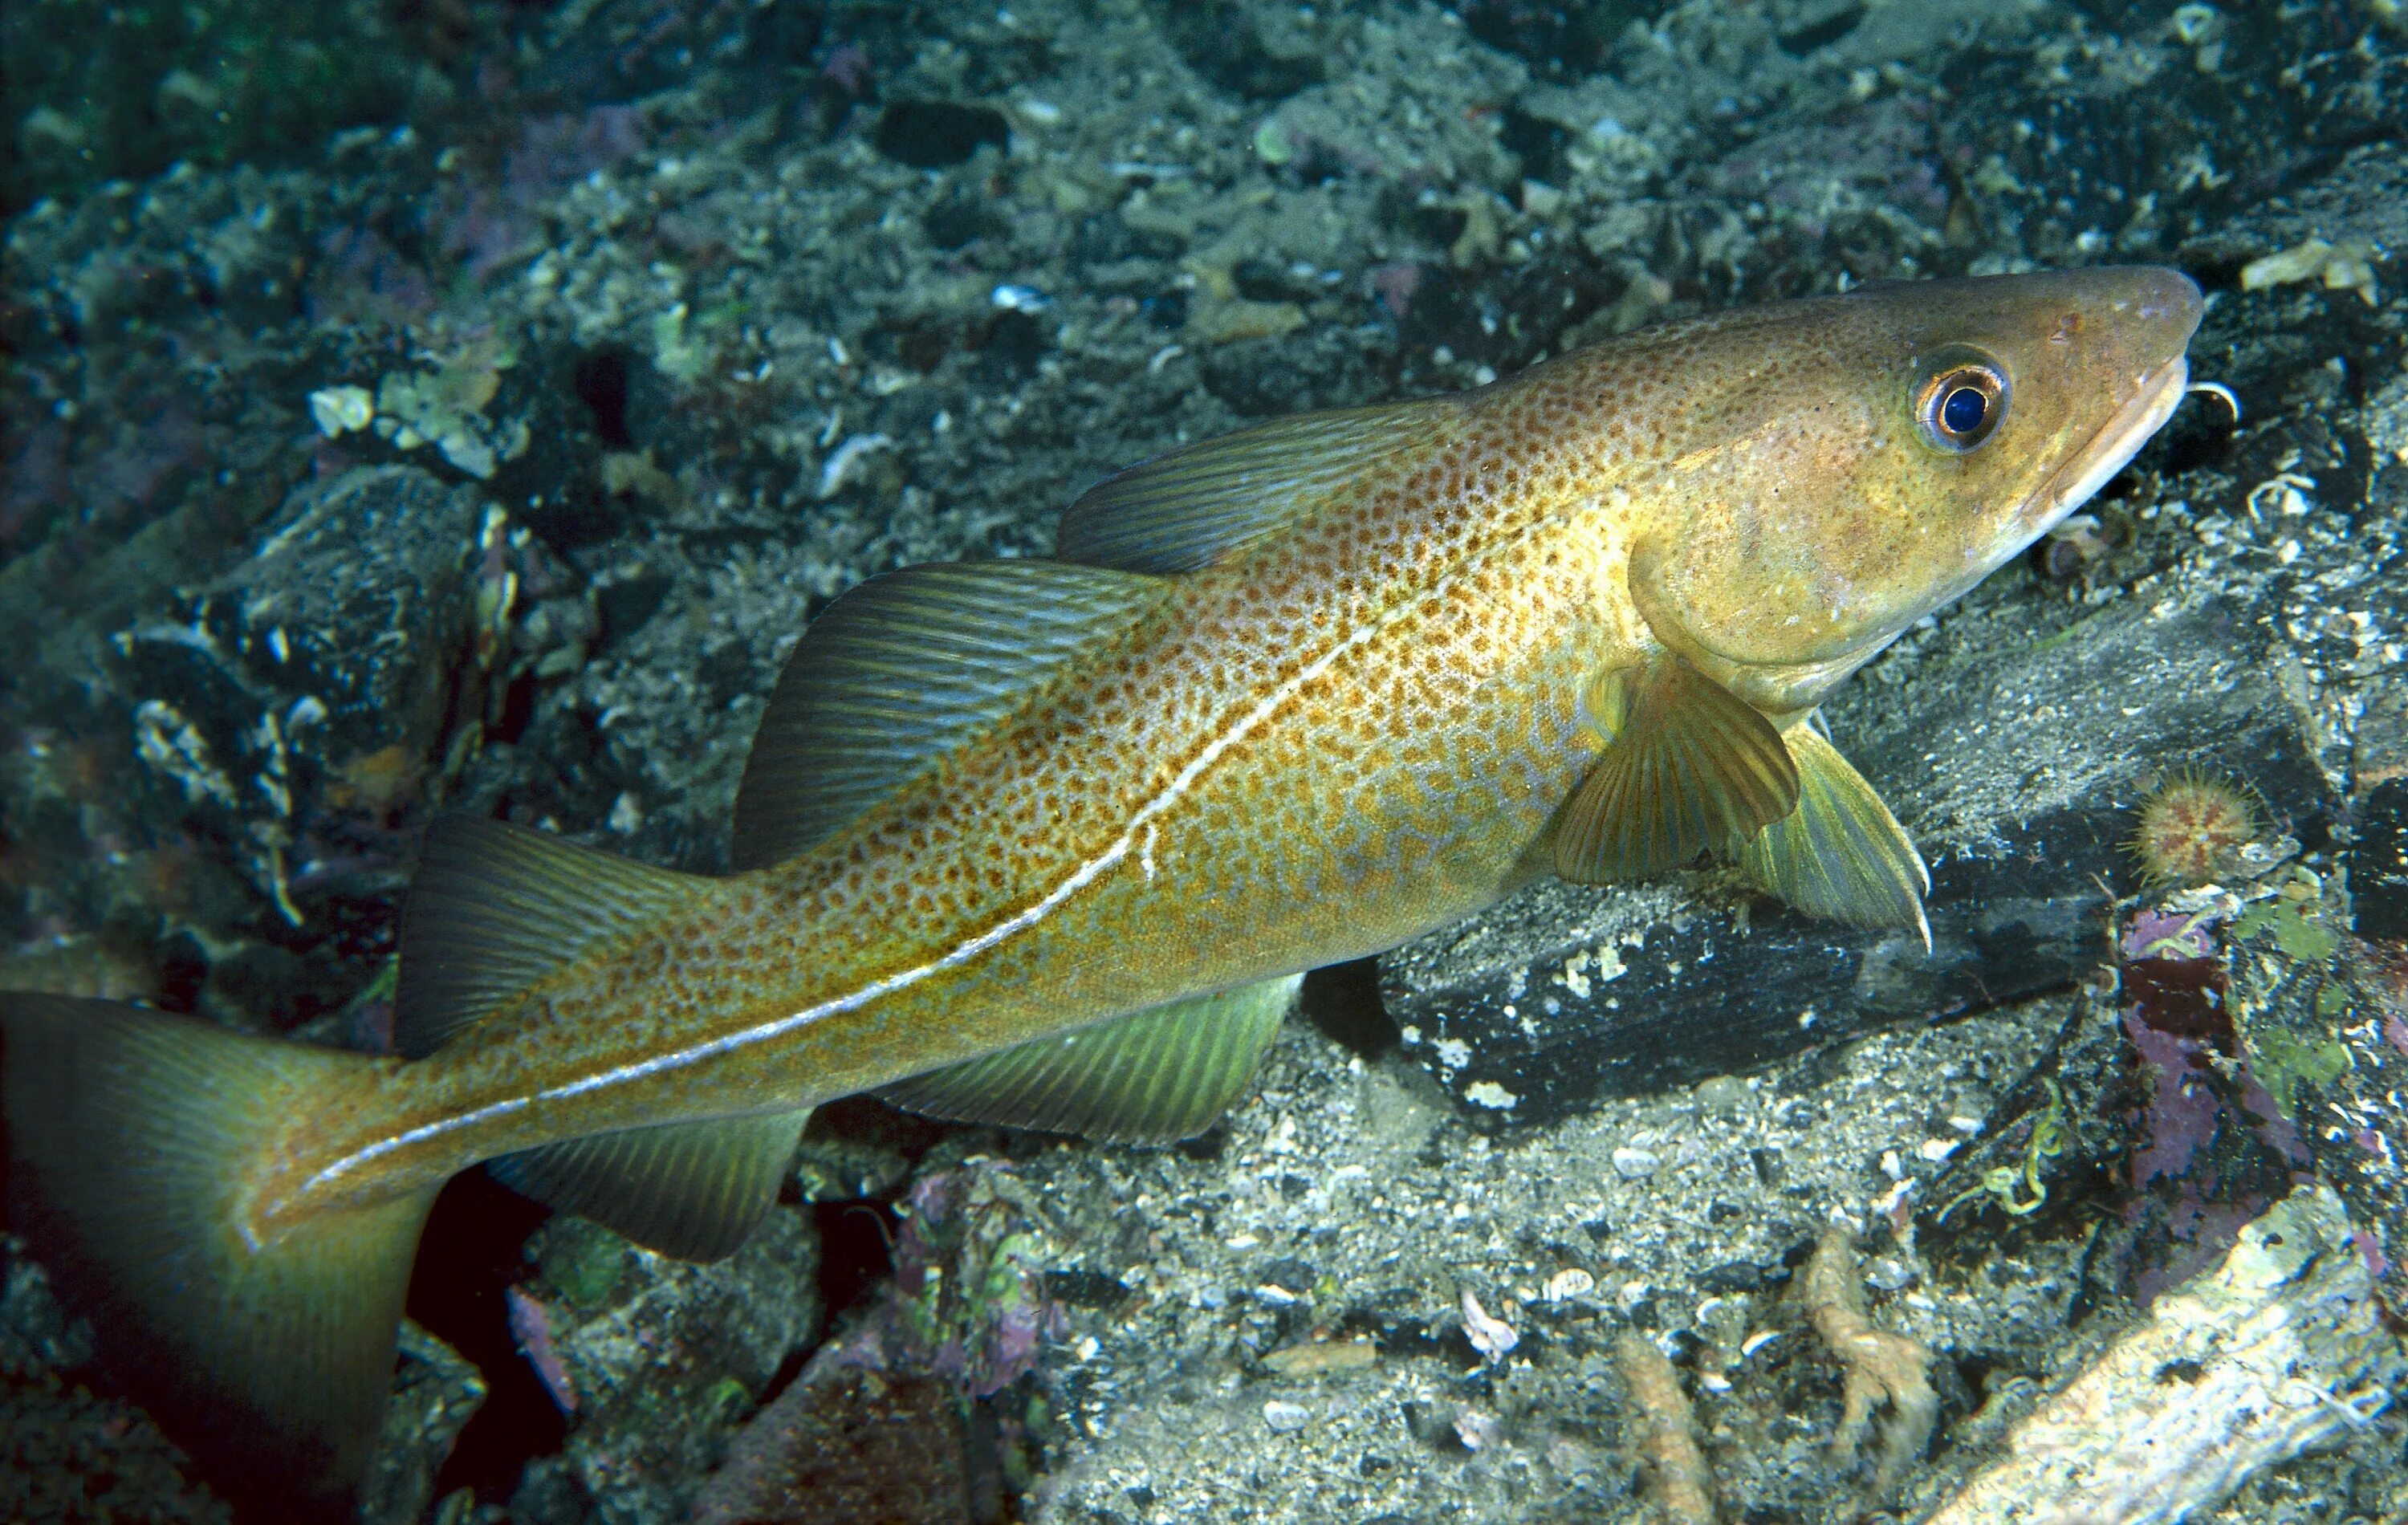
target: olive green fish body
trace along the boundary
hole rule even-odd
[[[417,1226],[437,1185],[480,1159],[519,1188],[676,1254],[727,1254],[772,1198],[810,1105],[869,1088],[930,1113],[1155,1141],[1198,1130],[1242,1088],[1302,969],[1378,952],[1478,909],[1534,874],[1631,880],[1713,856],[1807,912],[1920,928],[1924,868],[1903,828],[1808,717],[1828,690],[1911,625],[2027,546],[2124,463],[2180,399],[2199,294],[2176,273],[2129,269],[1902,287],[1719,315],[1631,336],[1459,397],[1279,422],[1181,452],[1098,485],[1065,519],[1060,562],[908,569],[847,594],[807,633],[763,725],[738,811],[735,874],[675,875],[489,823],[438,825],[405,912],[400,1060],[323,1056],[43,997],[7,1003],[6,1097],[24,1211],[115,1316],[150,1339],[136,1383],[239,1466],[281,1465],[332,1498],[356,1477]],[[161,1157],[160,1128],[186,1142],[191,1170],[173,1196],[109,1193]],[[151,1268],[168,1233],[207,1248],[171,1278]]]
[[[316,1170],[416,1129],[434,1129],[403,1175],[438,1179],[480,1158],[599,1129],[807,1103],[1190,994],[1380,951],[1481,908],[1526,875],[1533,848],[1601,744],[1579,712],[1587,677],[1640,650],[1644,626],[1617,584],[1627,510],[1600,500],[1623,477],[1660,468],[1678,435],[1637,435],[1600,404],[1587,366],[1575,360],[1463,403],[1421,405],[1425,439],[1280,541],[1237,562],[1170,582],[1156,611],[1017,719],[802,858],[693,888],[694,902],[583,964],[562,970],[435,1059],[398,1115],[366,1114],[310,1151]],[[654,1068],[609,1086],[592,1081],[650,1061]]]

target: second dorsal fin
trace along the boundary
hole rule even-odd
[[[1075,656],[1127,631],[1166,589],[1152,577],[1053,561],[1007,559],[982,563],[917,565],[865,582],[838,599],[814,621],[791,657],[758,728],[736,804],[731,859],[739,871],[779,862],[815,845],[983,728],[1011,712]]]
[[[1068,561],[1158,575],[1193,571],[1226,559],[1275,533],[1402,452],[1441,441],[1462,415],[1462,405],[1450,397],[1297,415],[1189,445],[1106,478],[1079,497],[1065,513],[1057,536],[1057,555]]]

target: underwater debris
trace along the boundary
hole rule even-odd
[[[1799,1296],[1812,1327],[1844,1370],[1842,1418],[1830,1443],[1834,1458],[1843,1465],[1853,1462],[1877,1409],[1885,1403],[1891,1412],[1881,1423],[1881,1446],[1873,1484],[1876,1494],[1887,1494],[1927,1447],[1937,1421],[1940,1400],[1928,1378],[1934,1352],[1921,1341],[1878,1329],[1870,1320],[1849,1230],[1836,1223],[1826,1229],[1801,1274]]]
[[[487,336],[421,354],[433,368],[386,374],[380,382],[369,429],[403,452],[431,442],[449,464],[479,480],[490,479],[499,465],[525,453],[531,442],[530,426],[523,416],[496,424],[484,411],[499,392],[502,373],[516,365],[515,352],[498,337]],[[342,394],[358,388],[337,389],[327,409],[339,424],[357,412],[356,402]],[[313,411],[317,407],[321,393],[311,395]]]
[[[1377,1345],[1366,1337],[1345,1339],[1314,1339],[1268,1353],[1262,1359],[1262,1365],[1283,1377],[1302,1378],[1361,1371],[1378,1364]]]
[[[1461,1293],[1460,1303],[1464,1331],[1472,1347],[1490,1362],[1499,1362],[1519,1345],[1519,1335],[1511,1326],[1488,1313],[1472,1291],[1467,1288]]]
[[[2328,290],[2355,292],[2368,307],[2379,306],[2380,296],[2372,264],[2379,252],[2370,241],[2351,238],[2337,246],[2320,237],[2312,237],[2297,246],[2254,260],[2243,268],[2240,278],[2243,291],[2255,292],[2280,285],[2317,282]]]
[[[2222,1263],[2157,1299],[2148,1317],[2009,1432],[2003,1456],[1974,1477],[1930,1518],[1929,1525],[1998,1525],[2038,1518],[2078,1518],[2094,1525],[2133,1525],[2194,1518],[2221,1505],[2255,1475],[2370,1424],[2408,1373],[2340,1201],[2328,1186],[2305,1186],[2244,1228]]]
[[[1047,1292],[1043,1273],[1054,1252],[1029,1193],[1008,1169],[989,1164],[932,1173],[917,1180],[898,1211],[904,1219],[894,1247],[901,1329],[909,1334],[896,1353],[904,1370],[924,1370],[959,1385],[972,1398],[989,1398],[1035,1368],[1044,1345],[1066,1333],[1063,1306]]]
[[[1634,1446],[1646,1468],[1647,1498],[1666,1525],[1716,1525],[1713,1479],[1700,1446],[1692,1408],[1672,1364],[1652,1339],[1638,1330],[1626,1328],[1617,1334],[1613,1347],[1614,1360],[1638,1415],[1632,1427]]]
[[[1975,1185],[1956,1194],[1939,1208],[1934,1222],[1942,1225],[1958,1207],[1977,1198],[1989,1198],[2010,1217],[2021,1217],[2038,1211],[2049,1200],[2042,1164],[2064,1154],[2071,1144],[2063,1088],[2054,1077],[2042,1077],[2047,1104],[2034,1116],[2020,1164],[1990,1167]]]

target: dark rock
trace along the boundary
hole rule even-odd
[[[295,491],[250,559],[189,598],[176,613],[120,632],[135,748],[153,776],[161,820],[180,820],[224,842],[263,900],[295,928],[319,916],[327,899],[386,891],[398,881],[402,842],[392,827],[441,770],[448,741],[482,713],[477,631],[484,499],[411,467],[361,468]]]
[[[1770,1280],[1763,1267],[1745,1261],[1735,1261],[1707,1269],[1697,1277],[1697,1284],[1701,1290],[1717,1293],[1742,1293],[1761,1290]]]
[[[405,1322],[399,1336],[399,1370],[390,1396],[377,1458],[360,1505],[363,1525],[415,1525],[432,1502],[437,1475],[457,1437],[482,1403],[487,1389],[476,1368],[442,1342],[412,1323]]]
[[[514,1298],[523,1347],[575,1417],[564,1465],[603,1522],[648,1522],[681,1518],[703,1476],[718,1460],[732,1427],[747,1416],[787,1360],[807,1346],[820,1329],[817,1241],[804,1215],[774,1208],[741,1251],[715,1265],[688,1264],[652,1254],[583,1219],[562,1216],[547,1225],[531,1246],[543,1273]],[[566,1478],[543,1484],[558,1493]]]
[[[2362,938],[2398,942],[2408,939],[2408,780],[2391,780],[2375,787],[2358,811],[2351,856],[2351,888],[2356,903],[2356,928]]]
[[[1460,0],[1455,7],[1471,35],[1491,46],[1516,54],[1549,73],[1579,73],[1597,66],[1617,33],[1630,22],[1643,19],[1651,7],[1627,0],[1588,0],[1584,3],[1549,3],[1545,0]]]
[[[1311,1292],[1318,1279],[1318,1273],[1310,1263],[1297,1257],[1289,1256],[1275,1259],[1263,1266],[1260,1273],[1260,1281],[1299,1296]]]
[[[1755,1066],[1888,1022],[1957,1015],[2072,983],[2105,959],[2103,908],[2135,875],[2124,847],[2136,798],[2156,774],[2198,760],[2253,786],[2294,836],[2319,837],[2338,805],[2274,674],[2258,661],[2261,636],[2230,608],[2212,598],[2163,615],[2136,598],[2111,604],[2050,639],[2014,648],[1970,671],[1902,670],[1898,682],[1869,673],[1830,707],[1835,736],[1907,823],[1932,865],[1930,956],[1911,933],[1866,931],[1799,916],[1770,902],[1692,898],[1671,883],[1594,890],[1547,881],[1522,891],[1484,915],[1398,950],[1383,962],[1384,1000],[1415,1053],[1480,1119],[1542,1123],[1601,1096],[1641,1094]]]
[[[939,101],[899,101],[888,107],[882,114],[873,138],[881,153],[917,169],[941,168],[966,162],[983,145],[1004,146],[1010,139],[1010,125],[1003,114],[991,107]]]
[[[1165,34],[1189,66],[1222,89],[1258,101],[1280,100],[1321,80],[1325,77],[1324,40],[1315,35],[1311,9],[1290,6],[1241,4],[1204,6],[1170,0],[1156,10]]]
[[[1850,3],[1827,9],[1820,14],[1801,19],[1798,24],[1781,32],[1776,39],[1784,51],[1801,57],[1843,39],[1856,29],[1867,14],[1866,6]]]

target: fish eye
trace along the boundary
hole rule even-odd
[[[1916,391],[1915,410],[1918,424],[1928,442],[1953,453],[1964,453],[1980,446],[1995,433],[2005,412],[2008,388],[2003,371],[1985,361],[1956,356],[1932,369]]]

